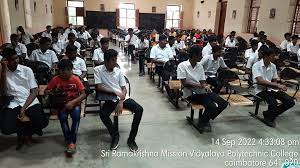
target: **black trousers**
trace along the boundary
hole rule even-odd
[[[287,94],[285,92],[279,91],[278,92],[272,91],[263,91],[257,94],[257,95],[266,101],[268,105],[268,109],[265,113],[267,118],[268,118],[271,120],[275,120],[277,116],[281,115],[283,113],[287,110],[291,108],[295,105],[295,103],[292,97],[291,97]],[[278,106],[277,100],[279,100],[283,103],[282,104]]]
[[[216,77],[210,78],[212,77],[208,77],[206,80],[206,82],[214,87],[213,92],[215,93],[219,93],[223,86],[223,82],[221,81]]]
[[[87,96],[92,93],[94,92],[90,89],[90,86],[88,81],[87,81],[82,81],[83,85],[84,85],[86,94]]]
[[[144,74],[145,70],[145,53],[138,53],[139,57],[139,72],[142,73],[143,72]]]
[[[128,99],[124,101],[123,106],[124,108],[129,110],[133,112],[134,114],[133,120],[130,133],[128,140],[130,142],[135,141],[135,138],[137,134],[140,122],[142,118],[143,112],[143,108],[136,102],[132,99]],[[119,133],[117,129],[114,126],[110,118],[111,113],[114,111],[118,103],[119,102],[107,101],[103,104],[103,106],[100,112],[100,117],[102,121],[108,130],[111,136],[114,137],[118,135],[119,135]]]
[[[206,93],[202,94],[196,94],[189,97],[187,99],[193,103],[195,103],[203,105],[205,108],[205,110],[201,117],[202,122],[207,123],[210,119],[214,120],[221,112],[225,110],[225,109],[228,105],[228,102],[215,93]]]
[[[14,133],[18,133],[20,135],[28,136],[32,135],[36,132],[40,131],[48,125],[49,121],[43,110],[41,105],[39,103],[28,108],[25,112],[25,114],[29,117],[30,121],[31,122],[20,122],[18,118],[19,113],[20,115],[21,106],[19,106],[13,109],[8,108],[4,109],[5,110],[0,113],[0,126],[2,134],[9,135]]]
[[[135,46],[131,44],[129,44],[128,47],[128,55],[132,57],[133,58],[135,58],[133,51],[135,50]]]

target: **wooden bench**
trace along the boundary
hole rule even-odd
[[[249,86],[248,81],[239,80],[235,80],[227,83],[229,83],[229,85],[234,86],[241,86],[243,88],[248,88]]]
[[[192,103],[191,104],[190,116],[188,116],[186,117],[188,122],[202,134],[203,133],[203,129],[198,126],[199,120],[200,122],[200,117],[201,117],[203,112],[205,109],[206,108],[202,105],[200,104],[196,104]],[[194,118],[194,114],[195,110],[198,110],[199,112],[199,116],[198,120],[195,120]]]
[[[220,95],[223,99],[227,101],[231,106],[250,106],[254,105],[253,101],[252,101],[249,99],[241,95],[235,94],[230,94],[232,95],[226,94],[224,95]]]
[[[179,103],[179,97],[180,99],[181,95],[182,84],[180,80],[172,80],[168,81],[164,81],[163,84],[164,85],[166,89],[168,94],[169,100],[176,108],[179,108],[178,101]]]
[[[246,74],[245,71],[235,68],[231,68],[233,69],[229,69],[239,75],[245,75]]]
[[[119,130],[119,126],[118,128],[119,124],[119,117],[122,116],[128,116],[133,115],[133,112],[127,109],[123,109],[122,113],[119,115],[117,115],[114,111],[111,115],[113,118],[114,123],[113,121],[113,123],[115,128],[118,130]]]

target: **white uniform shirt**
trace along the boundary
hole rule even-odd
[[[81,45],[79,42],[75,41],[74,44],[74,46],[78,47],[77,48],[77,54],[80,55]],[[66,48],[69,44],[68,40],[64,45],[64,52],[66,52]]]
[[[248,58],[246,68],[252,69],[253,66],[257,61],[258,63],[259,59],[258,54],[254,54],[256,55],[251,55],[249,59]]]
[[[60,41],[56,42],[58,43],[54,43],[53,42],[52,47],[55,51],[57,54],[61,54],[62,50],[63,52],[64,47],[64,43]]]
[[[174,43],[172,46],[172,47],[168,44],[167,43],[167,47],[170,47],[172,52],[173,56],[176,56],[176,47]]]
[[[280,48],[283,50],[286,50],[287,48],[288,43],[289,45],[289,41],[285,40],[281,42],[283,43],[280,44]]]
[[[64,35],[66,38],[67,39],[69,33],[71,33],[75,34],[75,37],[78,38],[77,33],[73,28],[72,30],[69,28],[68,27],[65,31]]]
[[[287,51],[294,54],[298,54],[297,53],[299,49],[299,45],[295,44],[297,45],[293,45],[293,44],[291,41],[287,46]]]
[[[104,62],[104,53],[101,48],[97,48],[96,50],[95,48],[92,59],[93,61],[97,61]]]
[[[26,31],[24,35],[21,35],[21,39],[24,44],[26,45],[30,43],[31,43],[31,39],[33,39],[33,36],[27,32]]]
[[[133,34],[133,35],[129,43],[127,44],[132,45],[134,45],[136,49],[137,47],[138,49],[138,40],[139,40],[137,36]],[[125,38],[126,43],[130,38],[130,35],[127,35]]]
[[[179,64],[177,68],[177,77],[179,80],[184,79],[186,79],[186,81],[191,81],[199,83],[200,81],[204,81],[206,80],[204,70],[202,64],[198,62],[194,68],[192,66],[189,60],[188,60]],[[191,95],[191,91],[189,89],[185,88],[183,89],[184,95],[184,97],[187,97]]]
[[[255,51],[255,53],[251,47],[249,50],[248,48],[245,52],[245,58],[247,59],[253,56],[259,55],[258,54],[258,50]]]
[[[261,91],[265,90],[265,87],[256,84],[257,82],[256,78],[258,77],[262,77],[264,81],[265,80],[271,82],[272,80],[278,78],[277,70],[275,64],[271,63],[267,68],[265,65],[263,59],[261,59],[261,60],[255,63],[252,68],[253,79],[255,91],[256,94],[260,93]],[[268,90],[272,90],[270,87]]]
[[[15,46],[15,50],[18,56],[23,55],[21,54],[25,54],[27,56],[24,58],[28,59],[27,50],[26,46],[23,44],[18,42],[16,48]],[[13,48],[12,44],[8,44],[7,48],[8,47],[9,48]]]
[[[124,76],[120,69],[116,67],[112,72],[110,72],[106,69],[105,65],[101,65],[94,68],[95,84],[102,84],[109,88],[113,90],[113,91],[122,92],[122,91],[121,87],[125,87],[126,85],[126,81]]]
[[[164,49],[160,48],[159,44],[155,45],[157,46],[152,47],[150,54],[150,58],[155,59],[159,60],[157,61],[162,61],[166,62],[169,61],[169,60],[174,58],[173,53],[170,47],[166,46]]]
[[[175,48],[178,50],[181,50],[186,48],[185,42],[183,41],[177,42],[177,41],[176,39],[174,46],[175,44]]]
[[[146,39],[145,38],[143,43],[139,38],[138,43],[138,49],[149,48],[149,41]]]
[[[202,56],[204,59],[204,57],[212,54],[212,48],[210,44],[211,43],[207,43],[207,45],[203,48],[202,52]]]
[[[15,97],[13,99],[10,103],[8,107],[12,109],[17,107],[19,106],[23,107],[25,103],[30,94],[30,89],[33,89],[38,87],[33,73],[31,69],[28,67],[22,65],[18,65],[16,70],[13,72],[9,70],[7,70],[7,94]],[[36,97],[29,107],[39,103],[38,99]]]
[[[83,32],[82,35],[79,31],[77,35],[79,39],[80,38],[87,40],[92,37],[91,36],[87,31]]]
[[[208,77],[216,77],[217,71],[220,67],[225,68],[227,68],[227,66],[224,61],[223,57],[220,57],[216,60],[215,61],[212,53],[211,55],[209,55],[203,58],[202,59],[200,63],[202,64],[205,72]]]
[[[85,62],[82,58],[78,57],[76,57],[75,60],[72,61],[73,67],[72,73],[79,76],[83,74],[82,73],[87,71],[86,63]],[[85,78],[82,80],[87,81],[87,79]]]
[[[231,47],[235,47],[236,46],[236,42],[234,39],[232,42],[230,38],[227,38],[225,42],[225,46]]]
[[[51,30],[49,34],[47,31],[45,31],[42,33],[42,37],[47,37],[51,39],[52,41],[52,35],[50,34],[52,34]]]
[[[58,62],[58,59],[54,51],[50,50],[48,50],[44,53],[41,53],[43,52],[39,49],[37,49],[33,51],[30,57],[30,60],[35,61],[43,62],[44,63],[48,65],[50,69],[53,65],[53,64]]]
[[[260,48],[262,45],[266,45],[269,49],[269,47],[266,43],[264,44],[260,42],[258,44],[258,50],[257,48],[258,52]]]

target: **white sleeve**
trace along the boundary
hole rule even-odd
[[[92,38],[89,32],[86,31],[87,35],[88,38]]]
[[[21,48],[22,54],[26,54],[27,56],[27,49],[25,45],[23,44],[22,43]]]
[[[273,63],[272,66],[274,68],[273,75],[273,79],[277,79],[278,77],[278,75],[276,67]]]
[[[247,63],[246,68],[247,68],[251,69],[253,65],[255,57],[250,57],[247,61]]]
[[[36,82],[36,80],[34,76],[33,71],[30,69],[28,69],[28,81],[30,89],[33,89],[38,87],[38,86]]]
[[[207,57],[203,57],[200,62],[200,64],[204,67],[206,67],[207,62],[209,58],[208,55]]]
[[[120,71],[119,76],[119,84],[121,87],[125,87],[126,85],[126,81],[124,76]]]
[[[227,68],[227,67],[226,63],[225,63],[223,58],[221,56],[220,61],[220,66],[223,68]]]
[[[291,46],[291,44],[288,44],[287,47],[287,51],[290,52],[292,51]]]
[[[35,55],[36,52],[34,50],[29,58],[29,60],[34,61],[36,61],[36,53]]]
[[[198,73],[202,74],[200,76],[200,81],[205,81],[206,79],[205,72],[203,67],[201,64],[201,71]]]
[[[228,46],[230,42],[230,39],[226,38],[225,45],[226,46]]]
[[[93,53],[92,61],[93,60],[94,61],[98,61],[98,53],[96,48]]]
[[[263,75],[259,67],[257,66],[253,66],[252,71],[253,79],[254,79],[258,77],[262,77]],[[256,64],[254,65],[259,65],[257,64]]]
[[[53,63],[57,63],[58,61],[57,54],[56,56],[55,51],[54,53],[52,50],[51,55],[52,59],[51,57]]]
[[[100,67],[96,67],[95,69],[94,67],[94,74],[95,84],[102,84],[101,76],[100,72],[101,74],[100,69]]]
[[[150,58],[155,59],[156,57],[156,47],[153,47],[151,50],[150,54]]]
[[[82,61],[80,65],[80,68],[82,72],[87,72],[87,69],[85,61],[82,59]]]
[[[41,36],[44,37],[46,36],[44,31]]]
[[[182,63],[178,65],[177,70],[177,78],[180,79],[186,79],[186,72]]]
[[[126,43],[130,38],[130,36],[128,35],[126,35],[125,39]]]

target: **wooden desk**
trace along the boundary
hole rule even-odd
[[[229,99],[228,98],[229,95],[227,94],[223,95],[219,95],[225,100],[227,100],[228,99],[228,101],[231,106],[252,106],[253,104],[253,102],[247,98],[241,95],[235,94],[231,94],[230,98]]]

